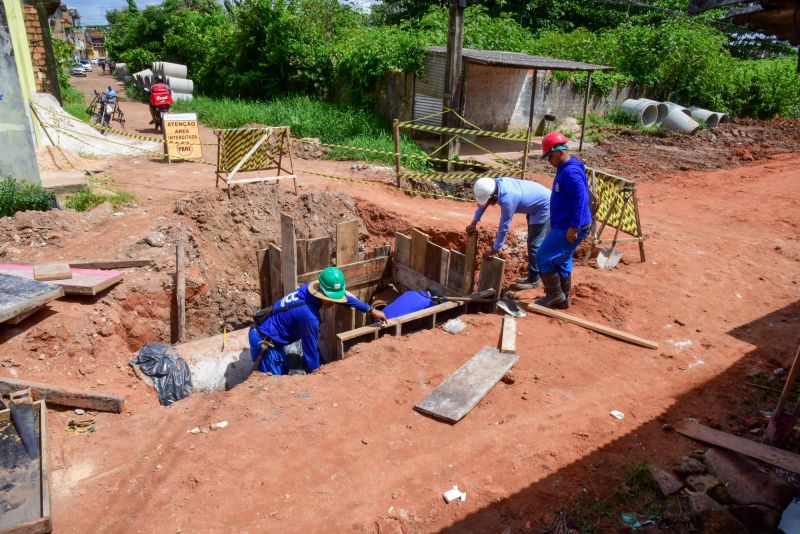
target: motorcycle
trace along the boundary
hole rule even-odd
[[[110,123],[116,109],[116,98],[112,101],[106,98],[95,90],[95,97],[89,107],[90,113],[90,123],[94,125],[98,125],[104,128],[110,128]]]
[[[150,95],[150,105],[154,112],[153,114],[154,118],[154,127],[156,131],[163,131],[163,115],[170,112],[172,96],[152,95],[149,88],[145,88],[145,92]]]

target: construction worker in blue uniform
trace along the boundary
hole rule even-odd
[[[383,312],[347,293],[345,277],[341,270],[335,267],[328,267],[321,272],[315,280],[298,288],[273,305],[267,318],[250,327],[249,338],[251,357],[255,363],[254,370],[277,375],[289,374],[290,370],[284,347],[299,340],[302,345],[304,365],[303,371],[310,373],[320,367],[320,356],[318,346],[318,338],[321,319],[320,309],[339,303],[362,312],[368,312],[377,320],[385,324],[386,318]]]
[[[580,160],[569,155],[568,140],[562,133],[556,131],[545,136],[542,141],[543,153],[542,157],[557,169],[553,184],[550,206],[551,229],[545,238],[537,254],[537,261],[546,293],[545,297],[536,301],[539,305],[552,308],[565,309],[570,306],[570,294],[572,283],[572,257],[580,243],[589,232],[591,225],[590,195],[585,167]]]
[[[514,214],[526,214],[528,229],[527,239],[528,265],[527,274],[517,280],[516,288],[521,290],[535,288],[541,285],[540,274],[536,259],[538,250],[547,233],[550,215],[550,190],[534,181],[506,177],[497,179],[489,178],[479,178],[474,185],[474,193],[478,207],[474,215],[472,223],[465,228],[468,234],[475,232],[477,225],[488,205],[499,204],[501,209],[501,216],[492,250],[485,252],[483,257],[490,258],[502,250]]]

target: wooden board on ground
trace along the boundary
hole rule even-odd
[[[540,306],[534,303],[530,303],[527,307],[529,311],[570,322],[577,325],[603,334],[651,349],[657,349],[659,345],[657,342],[646,339],[597,323],[553,309]]]
[[[0,274],[0,322],[10,321],[21,316],[27,316],[48,303],[64,295],[64,289],[56,285],[35,281],[28,278],[4,274]]]
[[[281,294],[285,295],[295,290],[297,286],[296,247],[295,242],[295,230],[293,217],[281,212],[281,259],[282,289]]]
[[[65,262],[72,268],[93,269],[118,269],[138,267],[147,267],[152,264],[152,260],[148,259],[112,259],[110,260],[78,260]]]
[[[688,437],[713,445],[728,449],[782,468],[795,473],[800,473],[800,455],[784,450],[721,431],[693,422],[683,422],[675,427],[676,431]]]
[[[0,411],[0,472],[4,473],[2,490],[0,496],[0,532],[18,534],[31,534],[48,533],[52,530],[50,505],[49,454],[47,422],[47,409],[43,400],[32,404],[34,419],[34,433],[39,442],[40,455],[34,459],[29,456],[13,423],[9,409]]]
[[[65,294],[94,295],[123,280],[124,273],[119,271],[109,270],[85,269],[78,269],[72,268],[71,270],[73,277],[67,280],[56,280],[49,283],[63,287]],[[24,264],[0,264],[0,273],[21,277],[33,280],[33,266]]]
[[[5,377],[0,377],[0,394],[5,395],[30,387],[34,399],[47,401],[49,403],[78,408],[117,413],[121,413],[124,398],[108,393],[85,390]]]
[[[410,265],[411,243],[411,238],[396,231],[395,236],[395,245],[394,258],[395,262],[405,265]]]
[[[71,279],[73,275],[68,264],[63,263],[48,263],[44,264],[33,264],[33,278],[37,281],[47,281]]]
[[[450,422],[455,423],[462,419],[494,386],[518,362],[518,356],[514,354],[504,354],[489,346],[483,348],[449,377],[424,399],[416,404],[415,408],[422,413]]]
[[[482,259],[479,272],[478,291],[489,289],[495,289],[495,295],[499,298],[501,294],[501,289],[503,280],[505,261],[497,257],[493,257],[489,259]]]
[[[515,353],[516,349],[516,340],[517,334],[516,321],[514,317],[504,316],[502,326],[501,345],[500,350],[504,353]]]
[[[429,237],[428,235],[415,229],[412,229],[409,266],[416,271],[422,273],[424,272],[427,249],[427,245]]]
[[[341,266],[356,262],[358,253],[359,220],[353,220],[336,225],[336,265]]]

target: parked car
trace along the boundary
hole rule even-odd
[[[99,62],[98,58],[91,58],[90,61],[93,65],[95,65],[99,63]]]
[[[82,59],[78,62],[84,67],[87,72],[91,72],[92,71],[92,67],[91,63],[89,59]]]
[[[86,71],[86,70],[82,64],[78,63],[71,65],[69,69],[70,74],[76,76],[87,76]]]

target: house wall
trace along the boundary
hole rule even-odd
[[[61,103],[62,101],[52,46],[48,29],[47,16],[43,6],[34,0],[25,0],[22,5],[23,16],[33,70],[36,91],[51,94]]]
[[[414,77],[414,73],[392,73],[387,74],[383,85],[377,94],[377,98],[379,113],[390,119],[396,119],[403,121],[411,120],[412,116]]]

